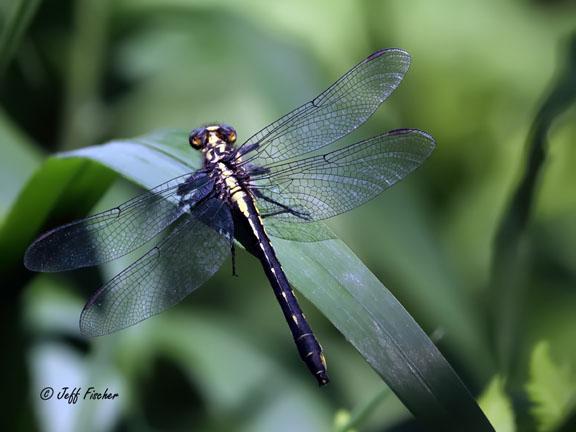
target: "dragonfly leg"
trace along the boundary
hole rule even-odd
[[[232,242],[231,245],[231,249],[232,269],[232,275],[238,277],[238,274],[236,270],[236,250],[234,242]]]
[[[295,210],[283,204],[268,197],[261,192],[255,189],[252,189],[256,197],[262,199],[275,205],[281,208],[281,210],[269,213],[263,214],[261,218],[264,218],[281,214],[289,213],[299,218],[306,220],[310,220],[311,218],[308,214],[301,212]]]

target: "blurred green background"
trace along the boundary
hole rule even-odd
[[[49,154],[170,127],[191,128],[213,120],[236,126],[240,141],[321,91],[356,63],[380,47],[402,47],[413,56],[412,66],[399,88],[354,138],[365,137],[399,127],[419,128],[435,136],[438,147],[424,167],[379,198],[331,222],[331,226],[402,303],[433,338],[499,430],[576,430],[574,408],[576,401],[576,108],[564,102],[547,135],[547,158],[538,177],[525,231],[520,232],[505,263],[493,272],[494,238],[521,178],[533,136],[534,118],[550,92],[566,96],[576,93],[576,77],[566,67],[571,35],[576,31],[576,4],[572,1],[517,0],[307,1],[81,0],[3,0],[0,7],[0,223],[5,220],[26,180]],[[285,322],[257,261],[242,251],[238,257],[239,278],[233,278],[228,263],[208,284],[175,308],[119,334],[87,341],[79,336],[78,316],[89,293],[127,264],[123,260],[96,270],[53,275],[31,275],[18,263],[2,267],[2,378],[5,383],[0,410],[10,430],[77,431],[81,430],[336,431],[353,412],[375,401],[356,428],[363,431],[408,431],[423,430],[361,357],[314,307],[302,298],[302,306],[326,351],[333,383],[320,391],[297,357]],[[39,400],[42,387],[90,386],[121,394],[115,402],[75,404]],[[116,181],[93,211],[105,209],[132,197],[138,190],[124,181]]]

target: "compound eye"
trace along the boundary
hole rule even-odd
[[[233,143],[235,142],[237,137],[236,132],[231,126],[225,125],[221,125],[221,129],[224,140],[228,142],[229,143]]]
[[[193,131],[192,131],[189,136],[189,143],[193,148],[200,149],[204,146],[204,141],[203,136],[204,138],[203,130],[201,129],[197,129]]]

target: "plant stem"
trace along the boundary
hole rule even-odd
[[[497,299],[493,332],[496,345],[496,353],[504,376],[510,376],[512,365],[517,364],[515,357],[519,340],[518,331],[521,319],[521,306],[528,280],[526,261],[525,232],[531,216],[539,180],[547,155],[547,135],[555,119],[576,101],[576,33],[569,41],[566,63],[560,71],[551,91],[544,100],[534,119],[528,139],[526,153],[527,161],[519,183],[511,198],[495,236],[490,288],[494,299]]]
[[[39,6],[41,0],[15,0],[8,9],[3,24],[3,29],[0,35],[0,80],[15,53]]]
[[[337,427],[336,432],[350,432],[363,423],[376,409],[391,393],[389,387],[385,387],[372,398],[366,402],[358,405],[353,409],[347,422],[343,425]]]
[[[68,77],[66,83],[64,109],[62,128],[61,147],[66,150],[92,144],[98,138],[99,130],[102,126],[103,112],[100,107],[99,91],[105,57],[109,18],[109,0],[78,0],[76,5],[75,24],[75,36],[71,43],[69,54]]]

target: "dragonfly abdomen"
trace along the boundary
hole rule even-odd
[[[233,196],[234,204],[249,226],[249,230],[254,238],[252,250],[259,259],[276,296],[292,334],[301,358],[315,377],[320,385],[326,385],[329,381],[327,374],[325,358],[321,347],[314,335],[299,305],[294,292],[291,287],[265,231],[260,217],[251,196],[243,191]]]

